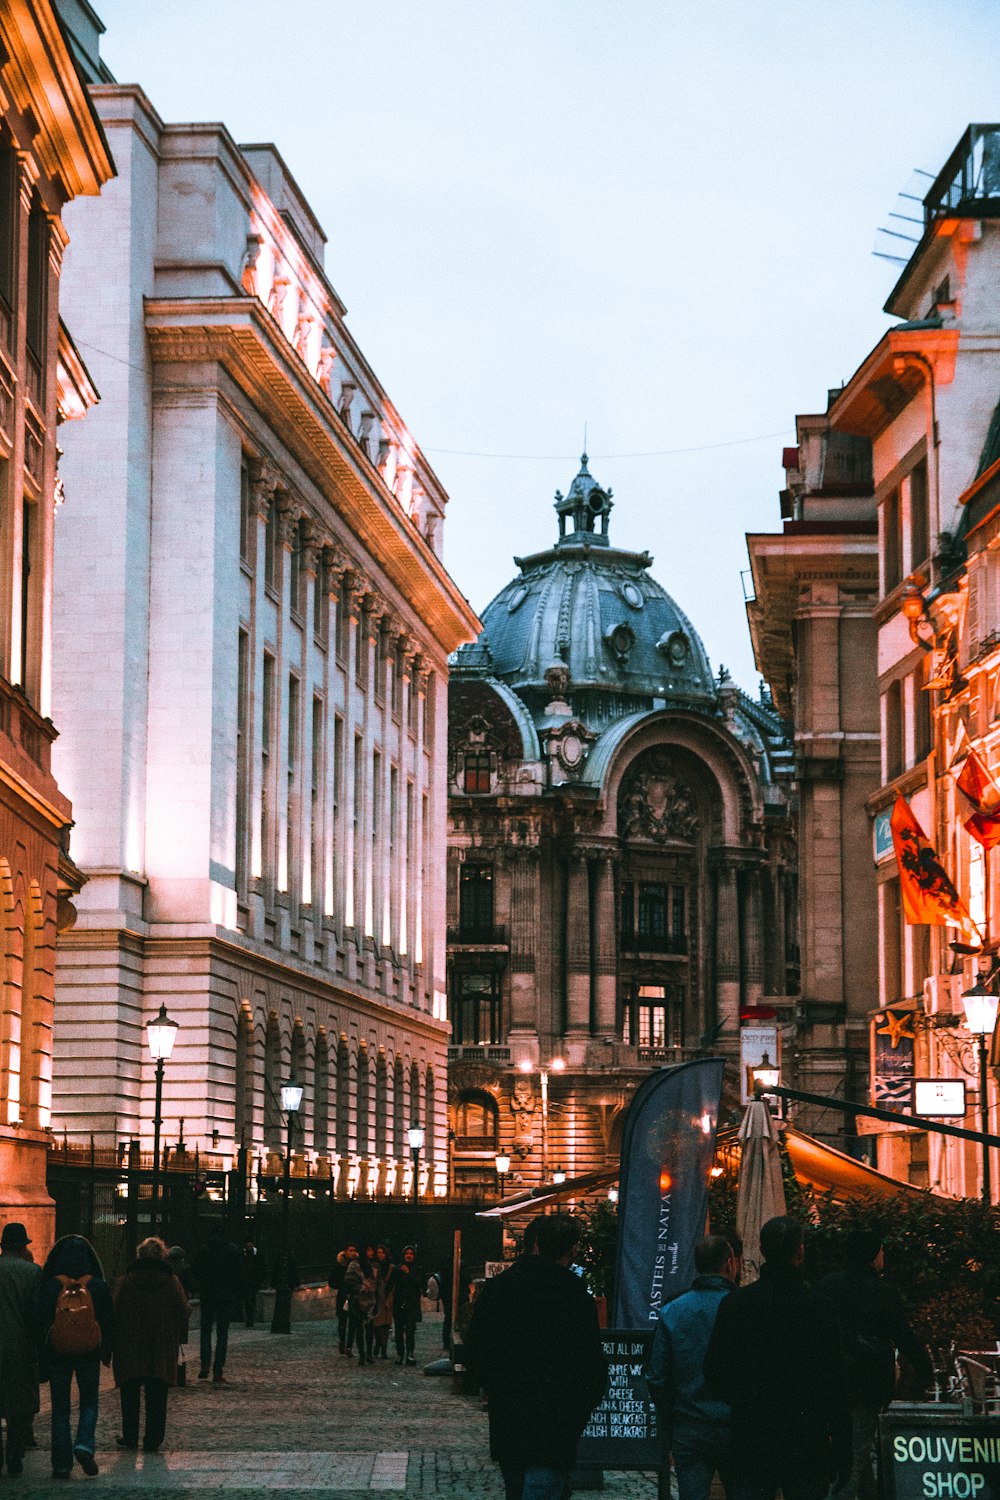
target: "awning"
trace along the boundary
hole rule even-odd
[[[791,1126],[786,1126],[782,1137],[798,1182],[822,1193],[830,1193],[839,1201],[865,1195],[892,1197],[903,1195],[926,1194],[926,1190],[886,1175],[846,1154],[803,1133]]]
[[[560,1185],[547,1185],[526,1194],[511,1197],[489,1209],[478,1212],[476,1218],[506,1219],[521,1216],[532,1216],[550,1205],[587,1197],[618,1183],[619,1171],[617,1166],[609,1167],[571,1179]]]

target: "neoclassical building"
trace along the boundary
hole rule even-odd
[[[53,540],[64,492],[57,467],[61,423],[84,414],[98,396],[61,318],[61,269],[68,238],[63,215],[70,199],[96,195],[114,172],[112,157],[50,0],[11,0],[0,8],[0,568],[0,1061],[0,1217],[25,1221],[41,1256],[54,1236],[55,1211],[45,1183],[52,1110],[53,1066],[52,1048],[56,934],[73,919],[72,898],[81,878],[69,858],[70,802],[53,769],[52,614]]]
[[[441,1193],[446,1183],[445,833],[447,656],[480,626],[440,562],[446,494],[347,328],[344,308],[324,270],[325,233],[273,145],[237,145],[222,125],[166,124],[139,87],[103,82],[90,91],[121,169],[112,194],[74,215],[65,286],[105,399],[92,431],[66,444],[65,469],[75,502],[56,548],[57,705],[67,729],[58,767],[75,800],[75,847],[88,879],[76,926],[59,951],[54,1123],[69,1139],[151,1143],[155,1077],[143,1030],[162,1002],[181,1029],[165,1076],[163,1140],[231,1156],[241,1145],[274,1162],[284,1143],[279,1087],[291,1075],[306,1088],[294,1145],[345,1194],[409,1192],[408,1126],[425,1127],[421,1190]]]
[[[650,1069],[716,1050],[731,1058],[730,1103],[737,1102],[741,1019],[789,1005],[798,986],[794,832],[786,787],[792,765],[781,722],[768,701],[753,701],[721,673],[714,679],[702,642],[680,608],[650,574],[652,557],[615,548],[610,537],[611,495],[590,476],[586,456],[568,494],[555,496],[559,533],[554,545],[517,561],[519,573],[484,610],[481,638],[456,653],[449,690],[448,974],[452,1029],[449,1086],[455,1191],[494,1193],[496,1146],[510,1152],[515,1186],[533,1186],[559,1169],[576,1176],[614,1156],[624,1105]]]

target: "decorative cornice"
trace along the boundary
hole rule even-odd
[[[434,553],[384,489],[377,473],[345,433],[331,402],[314,380],[304,378],[302,365],[258,301],[250,298],[154,299],[146,303],[146,324],[155,359],[167,363],[216,361],[261,412],[370,555],[378,563],[439,644],[447,653],[479,634],[480,622]]]

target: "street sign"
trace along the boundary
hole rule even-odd
[[[658,1469],[664,1460],[657,1431],[656,1413],[649,1394],[644,1373],[652,1344],[653,1330],[616,1330],[603,1331],[602,1342],[608,1369],[608,1382],[605,1397],[593,1413],[578,1446],[577,1465],[617,1470],[638,1469]]]
[[[959,1409],[918,1402],[910,1406],[892,1407],[880,1418],[881,1492],[885,1500],[996,1500],[1000,1495],[1000,1420],[994,1417],[964,1416]]]
[[[966,1087],[964,1079],[913,1079],[913,1114],[928,1118],[964,1118],[966,1113]]]

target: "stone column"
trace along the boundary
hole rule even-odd
[[[595,1030],[599,1037],[613,1039],[617,1034],[617,930],[614,871],[615,867],[614,856],[610,852],[601,854],[596,858],[594,956],[595,996]]]
[[[264,574],[268,515],[277,480],[277,472],[266,462],[254,461],[251,466],[251,508],[255,523],[252,559],[254,572],[250,603],[249,648],[251,690],[249,694],[247,729],[248,741],[248,834],[249,876],[247,892],[250,936],[259,937],[263,934],[266,893],[273,879],[273,839],[264,847],[265,804],[270,812],[274,802],[273,774],[267,787],[262,782],[264,716],[267,710],[263,695],[263,648],[260,625],[264,610],[265,588]],[[273,810],[267,823],[273,833]]]
[[[742,970],[742,997],[745,1004],[752,1005],[758,1004],[763,993],[763,917],[761,883],[761,873],[759,869],[751,869],[746,872],[743,883],[742,942],[741,964]]]
[[[535,850],[519,847],[513,851],[509,866],[511,883],[510,904],[511,1033],[537,1035],[539,1025],[536,980],[535,943],[538,927],[539,905],[539,887],[537,854]]]
[[[723,1034],[731,1039],[738,1035],[740,999],[740,950],[736,868],[729,863],[721,862],[715,870],[715,927],[716,1021],[722,1023]]]
[[[567,1032],[580,1037],[590,1035],[591,950],[589,884],[589,861],[582,852],[574,851],[569,855],[566,912],[567,998]]]

